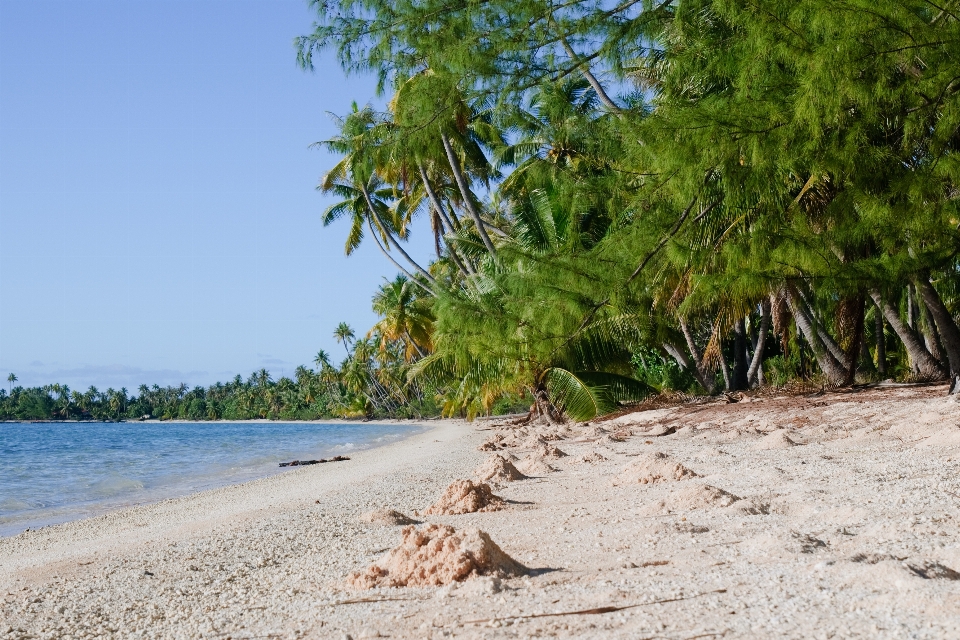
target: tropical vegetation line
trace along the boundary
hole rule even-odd
[[[311,371],[330,410],[370,415],[423,409],[470,416],[525,402],[532,418],[585,420],[663,389],[711,395],[803,379],[836,388],[878,380],[949,381],[952,394],[960,392],[960,165],[960,8],[955,0],[411,0],[308,0],[318,16],[312,32],[295,40],[300,64],[309,70],[318,51],[334,50],[346,72],[374,72],[389,101],[384,111],[358,106],[338,120],[339,134],[318,144],[340,157],[317,187],[339,199],[324,214],[324,223],[346,226],[346,253],[372,241],[401,274],[377,292],[374,303],[382,319],[367,338],[353,342],[341,367]],[[413,229],[430,229],[436,255],[421,265],[405,250]],[[259,389],[255,380],[235,383],[238,388]],[[303,388],[298,379],[275,387]]]

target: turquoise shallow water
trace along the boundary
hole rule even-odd
[[[134,422],[130,423],[0,423],[0,536],[13,535],[30,528],[97,514],[113,508],[172,497],[283,472],[278,462],[328,457],[392,442],[422,429],[412,425],[361,423],[335,424],[265,422],[247,423]]]

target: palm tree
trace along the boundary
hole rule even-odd
[[[415,356],[424,357],[431,348],[431,336],[434,319],[428,302],[417,296],[417,292],[411,285],[410,281],[402,275],[398,275],[393,281],[389,281],[382,285],[373,299],[373,309],[381,318],[368,335],[379,333],[381,340],[381,351],[385,350],[389,341],[402,341],[405,347],[405,359],[410,362]]]
[[[10,391],[12,394],[12,384],[18,380],[17,376],[13,373],[10,373],[7,378],[8,382],[10,386]]]
[[[347,355],[349,355],[349,344],[355,339],[355,334],[352,328],[345,322],[341,322],[336,328],[333,333],[333,335],[337,341],[343,343]]]
[[[323,220],[325,226],[346,214],[350,214],[351,226],[345,248],[348,255],[359,245],[363,237],[365,223],[382,253],[399,269],[413,279],[413,275],[397,262],[389,252],[394,248],[428,284],[436,284],[434,277],[408,254],[397,239],[406,235],[399,227],[391,210],[384,200],[394,196],[393,188],[383,189],[384,183],[379,173],[379,168],[371,150],[377,148],[378,116],[369,106],[361,110],[354,103],[352,112],[345,118],[338,120],[340,135],[318,144],[335,153],[343,154],[343,158],[327,173],[322,177],[317,189],[325,193],[332,193],[344,199],[325,210]]]
[[[327,368],[331,366],[329,354],[324,350],[320,349],[314,359],[314,362],[318,369],[322,371]]]

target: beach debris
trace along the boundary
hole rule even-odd
[[[500,455],[492,455],[481,465],[476,469],[474,473],[476,477],[485,482],[505,482],[525,479],[527,477],[518,470],[510,460]]]
[[[727,589],[714,590],[691,595],[620,606],[608,606],[572,611],[561,611],[550,613],[539,613],[527,614],[520,616],[471,620],[464,621],[460,624],[480,624],[514,620],[518,618],[528,619],[580,615],[596,615],[616,612],[639,607],[650,606],[694,599],[708,595],[726,593]]]
[[[698,477],[698,474],[691,470],[669,455],[661,452],[654,452],[641,455],[637,460],[628,464],[614,480],[613,485],[644,484],[654,484],[662,482],[677,481]]]
[[[746,515],[769,515],[771,506],[768,502],[764,502],[756,498],[743,498],[730,505],[730,509],[739,513]]]
[[[527,568],[503,552],[487,533],[477,529],[467,529],[457,530],[447,525],[429,524],[419,528],[409,526],[402,529],[402,543],[387,553],[385,557],[365,570],[352,573],[347,577],[347,584],[355,588],[442,586],[478,576],[495,576],[499,578],[518,576],[528,573]]]
[[[960,580],[960,573],[939,563],[931,561],[926,561],[918,564],[912,563],[904,563],[904,567],[919,577],[926,579],[937,579]]]
[[[306,466],[330,462],[348,461],[350,458],[346,456],[341,456],[339,455],[329,459],[307,460],[296,460],[289,462],[278,463],[280,467]]]
[[[670,560],[655,560],[651,561],[640,562],[642,563],[637,567],[641,568],[659,566],[664,566],[670,564]]]
[[[867,553],[868,554],[858,553],[850,558],[850,562],[873,565],[885,561],[900,561],[904,559],[887,554]]]
[[[708,527],[702,525],[698,525],[690,522],[679,522],[674,524],[674,530],[679,533],[696,534],[704,533],[709,531]]]
[[[391,526],[415,524],[415,521],[402,513],[391,509],[379,509],[365,513],[360,516],[360,520],[365,523]]]
[[[791,532],[792,537],[798,541],[800,553],[810,554],[827,547],[827,543],[809,534],[803,534],[796,532]]]
[[[493,511],[501,509],[504,503],[502,498],[493,494],[489,485],[483,482],[474,483],[470,480],[455,480],[448,487],[440,498],[434,504],[424,511],[424,515],[458,515],[468,513]]]
[[[758,441],[756,443],[753,448],[756,450],[765,450],[786,449],[797,445],[798,443],[791,439],[786,429],[778,429],[766,435]]]
[[[558,470],[547,462],[544,457],[535,453],[529,455],[521,461],[518,467],[522,472],[528,476],[540,476],[555,472]]]

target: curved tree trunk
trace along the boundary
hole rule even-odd
[[[916,285],[919,293],[931,313],[939,331],[948,360],[950,378],[952,382],[951,393],[960,393],[960,329],[936,290],[932,285],[928,277],[917,278]]]
[[[824,335],[818,329],[816,320],[810,315],[805,307],[805,302],[801,297],[795,287],[787,283],[785,287],[786,300],[799,330],[813,351],[822,370],[832,384],[842,385],[847,378],[847,372],[842,362],[837,358],[824,340]]]
[[[928,352],[919,338],[900,318],[898,310],[891,306],[887,301],[882,299],[878,290],[872,290],[870,294],[875,303],[882,309],[884,317],[904,345],[914,374],[921,379],[932,380],[942,379],[946,372],[940,363]]]
[[[377,222],[377,226],[381,229],[388,243],[393,245],[409,264],[431,284],[435,285],[436,281],[434,277],[410,257],[393,235],[385,224],[374,206],[368,191],[365,185],[361,184],[361,189],[372,217]]]
[[[375,241],[382,254],[399,270],[412,282],[419,286],[432,296],[434,292],[424,285],[411,273],[396,261],[392,255],[384,248],[370,219],[367,219],[368,226]],[[344,345],[346,349],[346,343]],[[349,350],[346,352],[349,354]]]
[[[465,207],[473,219],[480,237],[491,256],[496,259],[496,250],[486,231],[483,221],[473,202],[473,196],[448,137],[445,133],[441,132],[441,139],[454,177],[463,198]]]
[[[684,337],[693,360],[691,372],[708,394],[712,395],[716,393],[716,385],[713,372],[703,366],[703,355],[696,344],[694,337],[686,319],[680,318],[680,325]]]
[[[684,369],[691,373],[699,384],[705,389],[708,394],[713,395],[715,391],[712,379],[706,377],[700,369],[681,348],[665,341],[662,345],[664,350]]]
[[[603,87],[592,73],[588,62],[582,59],[580,55],[576,53],[568,42],[565,36],[561,35],[560,40],[565,50],[572,60],[578,64],[580,69],[581,73],[594,90],[601,102],[611,111],[618,114],[622,113],[622,109],[612,100]]]
[[[418,169],[426,192],[436,212],[439,216],[448,232],[451,233],[455,232],[457,228],[448,216],[433,188],[425,169],[422,164],[418,164]],[[461,258],[444,234],[442,237],[444,243],[451,258],[461,272],[467,275],[471,275],[475,274],[475,270],[466,256]]]

